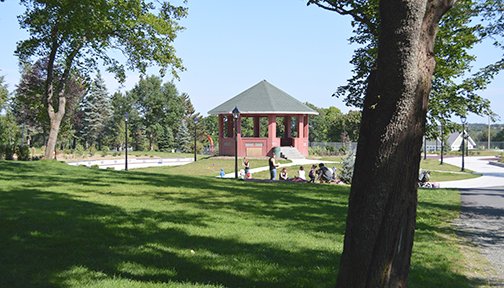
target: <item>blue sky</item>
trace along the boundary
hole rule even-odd
[[[223,0],[215,1],[189,0],[189,16],[181,22],[186,28],[178,37],[175,43],[178,56],[182,58],[187,71],[180,73],[180,80],[175,82],[180,92],[188,93],[197,111],[204,115],[214,107],[264,79],[302,101],[307,101],[319,107],[335,106],[345,112],[353,108],[347,107],[338,99],[331,96],[338,86],[346,83],[346,79],[350,77],[352,67],[349,63],[353,50],[347,40],[351,35],[350,19],[312,6],[306,7],[306,0],[273,0],[239,1]],[[17,59],[13,54],[16,42],[26,38],[27,34],[19,28],[16,17],[24,11],[17,1],[9,0],[0,4],[0,39],[4,40],[0,47],[0,75],[4,75],[11,92],[19,80]],[[499,75],[488,89],[480,94],[492,101],[492,108],[501,118],[500,123],[504,121],[504,75]],[[479,67],[499,58],[501,52],[485,44],[475,48],[479,58],[474,66]],[[138,73],[128,73],[128,79],[121,88],[112,75],[104,75],[109,92],[129,90],[138,80]],[[471,123],[487,123],[486,119],[474,115],[467,118]],[[166,76],[165,81],[172,80]]]

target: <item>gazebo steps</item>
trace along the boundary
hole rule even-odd
[[[281,157],[287,159],[305,159],[304,155],[299,152],[296,148],[288,146],[282,146],[280,152]]]

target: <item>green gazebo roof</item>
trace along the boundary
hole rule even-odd
[[[265,80],[263,80],[255,85],[211,110],[208,113],[212,115],[229,114],[236,107],[244,114],[309,114],[318,115],[318,112],[317,112],[280,89],[274,86]]]

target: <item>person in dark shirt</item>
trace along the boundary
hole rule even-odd
[[[270,176],[270,180],[274,180],[276,179],[277,171],[276,169],[279,165],[280,164],[276,163],[275,157],[276,159],[276,155],[273,153],[271,157],[269,159],[269,164]]]
[[[318,174],[318,178],[321,183],[326,183],[330,182],[333,178],[333,176],[331,170],[328,168],[322,163],[319,164]]]

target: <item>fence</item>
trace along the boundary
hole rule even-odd
[[[491,141],[490,144],[490,149],[504,149],[504,142]],[[480,141],[482,142],[476,142],[476,145],[477,149],[483,150],[487,150],[488,148],[488,142],[484,141]]]

